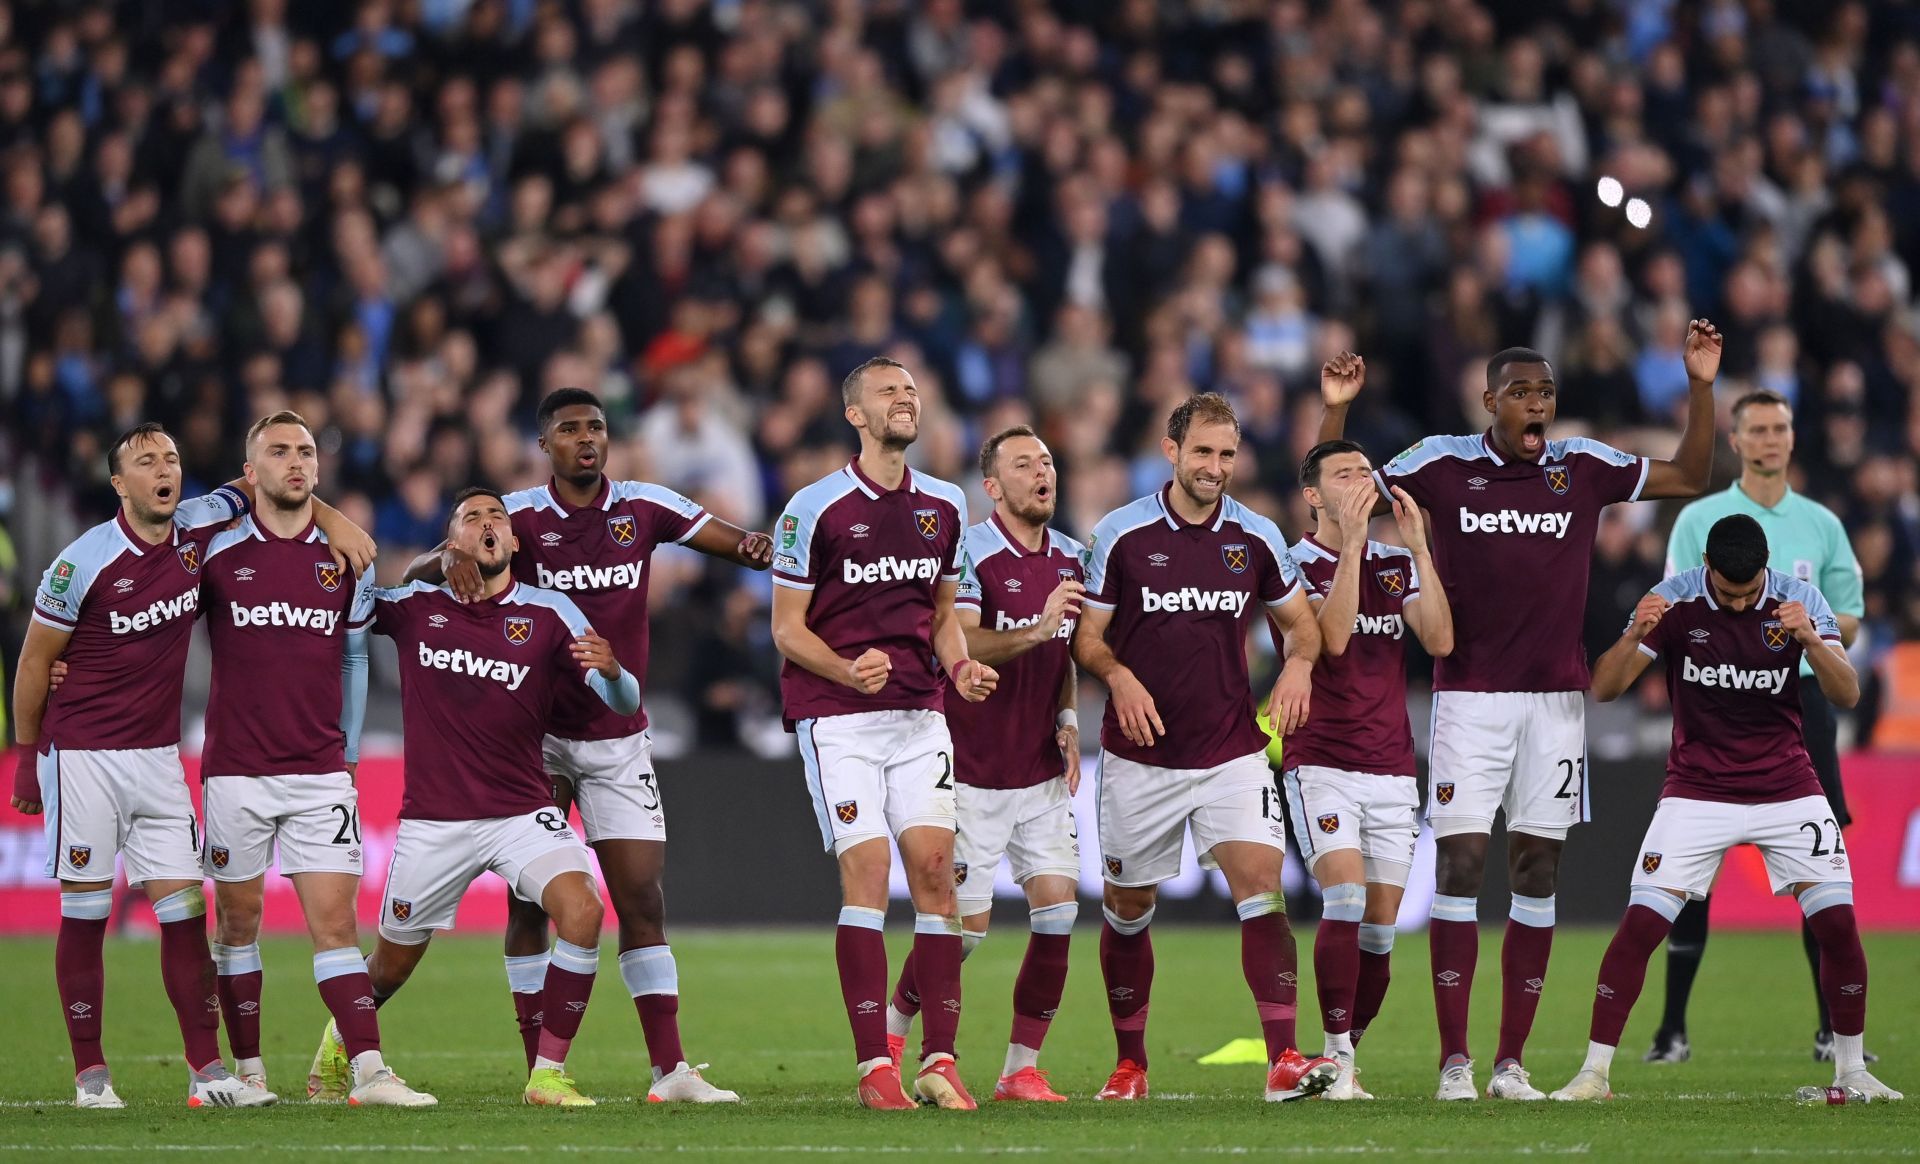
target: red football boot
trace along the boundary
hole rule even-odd
[[[1146,1069],[1131,1060],[1124,1059],[1119,1062],[1106,1084],[1094,1097],[1098,1100],[1137,1100],[1147,1098],[1149,1091]]]
[[[1051,1089],[1045,1072],[1033,1067],[1025,1067],[1011,1075],[1000,1077],[992,1095],[993,1100],[1044,1102],[1066,1102],[1067,1098]]]
[[[1265,1099],[1270,1102],[1285,1102],[1321,1095],[1338,1079],[1339,1067],[1335,1060],[1323,1057],[1308,1059],[1297,1050],[1289,1048],[1272,1066],[1267,1077]]]
[[[891,1064],[883,1064],[875,1066],[860,1078],[858,1090],[859,1103],[864,1107],[879,1110],[914,1110],[917,1106],[913,1100],[907,1096],[902,1086],[898,1069]]]

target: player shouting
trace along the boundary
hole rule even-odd
[[[220,1059],[213,967],[206,934],[198,827],[178,753],[185,667],[207,545],[219,528],[248,512],[254,486],[239,480],[193,501],[180,501],[181,465],[175,443],[157,423],[133,427],[114,442],[107,454],[112,483],[122,502],[117,514],[68,545],[42,578],[14,684],[14,723],[19,744],[12,804],[25,813],[47,812],[48,874],[61,882],[61,919],[54,967],[76,1070],[76,1107],[120,1108],[102,1047],[103,953],[116,859],[123,860],[129,884],[144,888],[160,924],[162,978],[183,1034],[191,1106],[262,1107],[277,1097],[229,1073]],[[372,561],[373,543],[335,511],[316,502],[316,517],[332,547],[317,556],[362,570]],[[55,660],[66,663],[65,682],[50,700],[49,687]]]
[[[202,605],[208,616],[212,671],[201,773],[204,781],[205,871],[216,886],[218,993],[240,1077],[263,1088],[267,1085],[260,1050],[262,970],[258,939],[265,874],[278,850],[280,873],[293,881],[314,942],[314,976],[351,1064],[351,1076],[309,1078],[309,1099],[345,1099],[354,1105],[431,1106],[435,1098],[407,1087],[382,1061],[372,988],[358,945],[355,902],[363,862],[353,771],[365,702],[366,654],[346,652],[346,639],[370,613],[369,580],[335,564],[313,516],[318,464],[315,440],[300,415],[280,411],[257,422],[247,435],[246,479],[256,488],[257,504],[238,526],[213,538],[200,573]]]
[[[849,372],[842,386],[846,418],[859,435],[860,454],[845,467],[797,492],[782,516],[774,564],[773,637],[785,660],[780,676],[785,716],[796,730],[823,843],[836,854],[844,890],[835,947],[843,996],[854,1038],[861,1104],[878,1109],[912,1108],[889,1050],[886,1025],[887,959],[883,936],[890,861],[888,835],[899,845],[916,913],[913,959],[917,992],[925,1004],[922,1055],[913,1090],[922,1101],[953,1109],[975,1108],[954,1064],[962,946],[952,871],[956,804],[953,749],[943,708],[946,681],[968,702],[986,698],[998,680],[993,668],[972,658],[954,607],[966,502],[958,487],[910,471],[904,453],[918,436],[922,404],[913,377],[897,361],[877,356]]]
[[[772,540],[713,517],[693,501],[660,486],[605,476],[609,434],[604,408],[593,393],[570,387],[548,394],[535,415],[552,474],[548,484],[505,496],[518,548],[513,558],[514,577],[524,584],[565,591],[604,635],[644,689],[649,647],[648,594],[652,553],[662,544],[679,544],[756,570],[768,568]],[[618,715],[577,685],[562,686],[544,744],[544,763],[565,804],[578,803],[587,842],[595,849],[619,923],[619,969],[635,1004],[653,1068],[648,1101],[735,1102],[738,1094],[712,1086],[689,1064],[680,1043],[678,970],[666,936],[661,881],[666,853],[664,811],[644,708]],[[546,966],[549,921],[537,903],[510,894],[505,960],[529,1063],[536,1053],[541,1021],[540,998]],[[480,576],[472,560],[450,545],[416,560],[407,577],[448,581],[455,594],[468,599],[479,592]]]
[[[1436,837],[1436,888],[1429,939],[1441,1047],[1438,1100],[1472,1100],[1476,1094],[1467,1034],[1469,1003],[1479,947],[1477,907],[1494,815],[1505,812],[1512,897],[1502,956],[1503,999],[1499,1043],[1488,1097],[1515,1100],[1544,1100],[1521,1063],[1550,960],[1560,855],[1570,826],[1589,816],[1585,784],[1584,694],[1589,678],[1581,633],[1598,513],[1614,501],[1697,496],[1709,483],[1714,426],[1712,385],[1719,366],[1722,337],[1705,319],[1690,324],[1683,355],[1689,382],[1689,413],[1673,461],[1652,461],[1586,438],[1547,439],[1558,402],[1554,368],[1533,349],[1507,348],[1489,360],[1483,404],[1493,423],[1479,436],[1428,436],[1388,462],[1378,475],[1382,492],[1397,486],[1432,515],[1433,557],[1456,597],[1454,651],[1435,664],[1428,817]],[[1342,437],[1347,410],[1364,381],[1364,362],[1345,352],[1322,371],[1323,441]]]
[[[1070,643],[1084,589],[1079,543],[1048,527],[1056,507],[1057,475],[1051,453],[1030,427],[1022,425],[1002,431],[984,442],[979,465],[994,512],[965,531],[955,609],[972,657],[1000,669],[1000,684],[991,703],[975,704],[949,689],[944,708],[955,738],[957,817],[953,871],[960,909],[964,958],[983,940],[989,925],[995,875],[1004,855],[1028,898],[1031,931],[1025,957],[1014,983],[1014,1018],[1005,1065],[992,1097],[998,1100],[1064,1101],[1037,1068],[1039,1050],[1064,992],[1071,931],[1076,917],[1080,843],[1070,801],[1080,782],[1078,731]],[[889,1047],[897,1061],[919,999],[912,956],[905,962],[888,1015]]]
[[[1101,961],[1118,1048],[1118,1064],[1098,1099],[1139,1099],[1148,1095],[1145,1031],[1153,970],[1150,928],[1159,883],[1179,873],[1183,834],[1190,832],[1202,864],[1223,872],[1241,920],[1243,971],[1255,1000],[1267,1049],[1266,1099],[1284,1102],[1324,1092],[1339,1070],[1329,1058],[1305,1059],[1295,1048],[1297,956],[1281,890],[1285,829],[1280,799],[1264,756],[1268,740],[1255,721],[1245,649],[1249,624],[1263,608],[1286,662],[1267,702],[1270,719],[1284,734],[1307,720],[1313,667],[1322,637],[1283,538],[1275,524],[1226,496],[1241,435],[1236,415],[1224,397],[1210,392],[1189,398],[1172,413],[1161,449],[1174,468],[1169,485],[1104,517],[1089,544],[1086,607],[1073,641],[1075,660],[1109,686],[1099,778],[1099,834],[1105,878]]]
[[[1841,707],[1854,707],[1861,688],[1843,649],[1838,622],[1821,593],[1809,583],[1769,568],[1767,536],[1754,517],[1739,513],[1716,520],[1707,534],[1702,565],[1668,578],[1640,601],[1622,638],[1594,664],[1593,692],[1602,702],[1619,698],[1656,657],[1664,656],[1674,727],[1665,785],[1632,876],[1629,907],[1600,964],[1587,1058],[1555,1100],[1610,1099],[1609,1069],[1632,1007],[1642,990],[1647,962],[1688,900],[1699,900],[1711,888],[1727,849],[1749,843],[1761,851],[1775,895],[1794,894],[1820,947],[1820,986],[1833,1021],[1835,1086],[1855,1089],[1876,1100],[1903,1098],[1868,1072],[1863,1057],[1868,971],[1853,907],[1852,878],[1836,815],[1821,787],[1803,735],[1800,662],[1807,661],[1825,699]]]
[[[1324,910],[1315,937],[1315,974],[1328,1056],[1339,1062],[1340,1076],[1325,1096],[1337,1100],[1373,1098],[1359,1086],[1354,1066],[1355,1047],[1381,1006],[1387,988],[1395,925],[1420,829],[1414,753],[1406,700],[1405,655],[1409,629],[1436,659],[1454,648],[1449,600],[1430,559],[1424,517],[1405,492],[1396,490],[1393,510],[1406,549],[1368,540],[1368,523],[1377,495],[1366,453],[1354,442],[1332,441],[1315,446],[1302,461],[1300,476],[1305,500],[1318,516],[1318,528],[1290,551],[1315,607],[1325,647],[1315,679],[1313,717],[1284,739],[1284,780],[1297,845],[1323,892]]]
[[[585,1012],[597,966],[602,907],[586,851],[555,804],[544,770],[542,743],[561,689],[581,682],[620,716],[639,709],[639,684],[566,595],[516,582],[508,572],[515,542],[503,498],[490,488],[470,487],[457,495],[447,542],[475,561],[484,584],[480,599],[462,604],[444,587],[416,581],[402,588],[373,590],[373,632],[394,639],[400,664],[406,783],[376,948],[368,963],[375,997],[382,1004],[409,980],[435,930],[451,929],[462,894],[481,873],[495,871],[522,897],[540,902],[559,932],[546,970],[541,1004],[545,1017],[523,1098],[530,1105],[593,1106],[565,1070],[565,1058]]]

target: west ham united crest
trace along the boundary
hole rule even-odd
[[[1123,861],[1119,858],[1107,856],[1102,859],[1108,876],[1118,877],[1123,871]]]
[[[842,824],[851,825],[857,821],[859,814],[858,802],[850,800],[836,803],[835,808],[836,816]]]
[[[938,536],[940,528],[940,518],[939,511],[935,509],[916,509],[913,514],[916,526],[920,534],[926,539],[931,540]]]
[[[1317,823],[1322,832],[1328,834],[1335,834],[1339,829],[1340,822],[1338,813],[1318,815]]]
[[[1785,649],[1791,638],[1780,620],[1766,620],[1761,625],[1763,641],[1770,650],[1777,652]]]
[[[230,852],[228,848],[220,846],[210,846],[209,851],[209,860],[216,869],[223,869],[228,866],[230,859]]]
[[[331,593],[338,590],[342,582],[341,568],[331,560],[315,563],[315,572],[318,585],[325,591]]]
[[[1566,495],[1570,489],[1570,467],[1563,464],[1543,466],[1543,477],[1548,488],[1557,495]]]
[[[195,544],[189,543],[180,546],[177,551],[180,562],[189,574],[197,575],[200,569],[201,561],[201,554],[200,547]]]
[[[67,858],[69,865],[76,869],[86,868],[90,864],[91,856],[91,846],[70,845],[68,849]]]
[[[622,547],[631,546],[636,539],[636,527],[634,517],[629,514],[609,518],[607,522],[610,535],[615,543]]]
[[[503,632],[508,642],[515,645],[523,645],[529,641],[533,627],[533,618],[524,616],[510,616],[504,619]]]
[[[1404,569],[1399,567],[1380,570],[1376,575],[1377,581],[1385,593],[1392,597],[1399,597],[1404,594],[1406,587],[1406,575]]]
[[[1642,857],[1641,865],[1644,872],[1650,874],[1656,873],[1662,862],[1663,854],[1658,852],[1645,852]]]
[[[390,899],[390,913],[395,921],[404,921],[410,918],[413,905],[411,901],[396,899]]]
[[[1224,564],[1229,571],[1235,574],[1242,574],[1247,570],[1250,561],[1248,548],[1247,544],[1229,544],[1221,547]]]
[[[956,862],[953,867],[954,871],[954,883],[956,887],[964,885],[967,879],[968,873],[968,863]]]
[[[1434,784],[1434,797],[1437,802],[1442,805],[1450,804],[1454,796],[1455,785],[1450,782]]]

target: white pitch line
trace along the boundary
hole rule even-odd
[[[1273,1145],[1191,1145],[1187,1146],[1105,1145],[908,1146],[892,1145],[861,1146],[786,1144],[758,1145],[682,1145],[673,1150],[682,1154],[793,1155],[1035,1155],[1110,1156],[1117,1152],[1150,1152],[1159,1156],[1269,1156]],[[270,1145],[251,1142],[242,1144],[144,1144],[138,1145],[0,1144],[0,1152],[162,1152],[279,1151],[327,1154],[397,1152],[420,1154],[482,1153],[631,1154],[632,1145],[498,1144],[407,1145],[403,1144]],[[1690,1150],[1694,1155],[1716,1157],[1766,1156],[1911,1158],[1920,1155],[1919,1149],[1723,1147]],[[1288,1145],[1288,1154],[1320,1156],[1457,1156],[1455,1146],[1363,1144],[1350,1145]],[[1591,1155],[1591,1143],[1561,1145],[1548,1143],[1476,1148],[1480,1155],[1538,1156]]]

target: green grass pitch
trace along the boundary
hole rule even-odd
[[[283,1104],[263,1112],[195,1111],[186,1108],[176,1029],[158,980],[155,944],[117,939],[108,946],[107,1045],[125,1112],[74,1111],[47,940],[0,941],[0,973],[10,985],[7,1054],[0,1061],[0,1157],[250,1155],[280,1159],[391,1151],[486,1160],[669,1151],[677,1158],[743,1160],[852,1156],[1147,1160],[1230,1156],[1590,1156],[1598,1158],[1871,1157],[1920,1155],[1920,936],[1870,936],[1866,944],[1874,974],[1868,1045],[1882,1055],[1880,1077],[1916,1099],[1864,1107],[1798,1108],[1787,1097],[1797,1085],[1828,1082],[1830,1069],[1810,1061],[1813,1007],[1797,935],[1716,934],[1695,996],[1693,1063],[1657,1068],[1638,1062],[1658,1016],[1659,957],[1613,1074],[1618,1099],[1607,1105],[1435,1103],[1434,1033],[1423,937],[1405,936],[1396,951],[1397,978],[1360,1058],[1375,1103],[1264,1105],[1258,1067],[1199,1067],[1195,1059],[1232,1037],[1257,1033],[1231,926],[1159,929],[1150,1043],[1154,1100],[1130,1106],[1090,1102],[1113,1060],[1091,925],[1076,936],[1074,973],[1042,1060],[1068,1105],[990,1105],[975,1113],[867,1113],[854,1105],[850,1044],[833,969],[831,926],[805,932],[687,931],[676,935],[687,1046],[720,1085],[740,1090],[749,1102],[735,1108],[670,1108],[639,1102],[648,1068],[637,1021],[613,971],[612,949],[570,1066],[601,1107],[568,1112],[520,1106],[521,1055],[495,938],[442,937],[407,990],[381,1012],[388,1058],[409,1081],[440,1096],[438,1110],[413,1112],[306,1105],[305,1071],[324,1017],[302,940],[266,943],[265,1055]],[[1607,935],[1599,930],[1562,930],[1529,1059],[1537,1084],[1548,1090],[1566,1081],[1584,1055],[1589,996]],[[1014,923],[990,938],[967,965],[961,1065],[977,1096],[987,1095],[1000,1065],[1024,931]],[[1473,1024],[1484,1087],[1498,1012],[1498,929],[1485,930]],[[1310,932],[1301,933],[1303,1013],[1310,1014]],[[908,938],[895,926],[895,965]],[[1310,1019],[1302,1039],[1318,1046]]]

